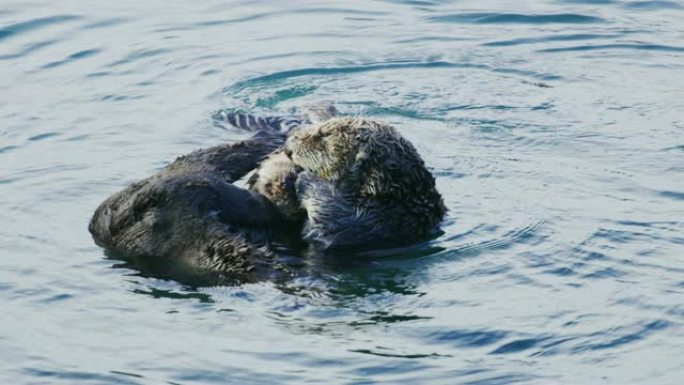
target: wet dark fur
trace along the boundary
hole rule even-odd
[[[179,158],[156,174],[133,184],[104,201],[96,210],[88,227],[97,244],[119,255],[128,255],[147,261],[154,260],[182,271],[212,272],[247,281],[291,277],[293,272],[271,250],[271,240],[302,228],[301,238],[322,248],[370,246],[385,243],[406,243],[425,238],[436,228],[444,215],[445,209],[432,177],[414,148],[391,127],[372,120],[337,118],[291,133],[284,147],[286,131],[259,132],[248,141],[201,150]],[[248,184],[250,191],[237,187],[232,184],[257,167]]]
[[[298,174],[301,169],[290,160],[281,148],[262,161],[247,182],[247,187],[251,190],[259,193],[269,199],[278,209],[280,213],[289,223],[292,228],[300,227],[307,214],[302,207],[296,194],[295,183]],[[306,130],[315,124],[319,124],[339,115],[339,111],[329,102],[320,102],[306,105],[303,110],[304,116],[291,118],[288,122],[298,122],[298,124],[290,124],[284,129],[280,125],[276,129],[289,134],[293,130]],[[239,128],[250,130],[258,130],[264,126],[258,122],[268,120],[264,118],[260,119],[251,115],[242,113],[228,113],[225,120]],[[284,118],[271,117],[270,121],[284,121]]]
[[[284,135],[261,133],[249,140],[234,144],[218,146],[194,152],[178,159],[153,176],[133,184],[104,201],[96,210],[88,228],[99,246],[137,256],[153,256],[197,271],[209,271],[252,280],[288,275],[287,268],[279,264],[267,246],[273,234],[282,223],[280,214],[272,203],[257,193],[236,187],[232,183],[254,169],[264,157],[283,144]]]
[[[436,229],[446,212],[441,196],[436,190],[434,178],[428,170],[412,144],[399,135],[391,126],[370,119],[336,118],[327,121],[311,129],[293,132],[289,137],[285,148],[295,165],[304,169],[297,177],[296,194],[307,213],[307,217],[302,234],[304,239],[326,249],[348,246],[367,246],[377,244],[406,243],[426,238]]]

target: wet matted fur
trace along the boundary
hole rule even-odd
[[[332,118],[310,129],[296,131],[290,134],[285,146],[285,152],[295,164],[304,170],[297,175],[296,195],[307,215],[302,234],[305,240],[326,249],[348,246],[358,247],[380,244],[405,243],[427,238],[438,226],[447,211],[435,186],[435,180],[412,144],[398,134],[394,128],[377,120],[357,118]]]
[[[269,247],[275,235],[301,231],[301,238],[325,250],[343,246],[366,247],[381,244],[407,243],[426,238],[438,225],[446,211],[432,176],[413,146],[388,125],[371,119],[335,118],[290,133],[285,146],[285,132],[260,132],[248,141],[201,150],[180,158],[153,176],[133,184],[104,201],[96,210],[89,227],[96,243],[120,255],[149,256],[178,269],[217,273],[248,281],[289,277],[294,274]],[[232,184],[256,167],[257,172],[248,180],[249,191]]]
[[[133,184],[105,200],[96,210],[89,225],[89,229],[98,245],[122,254],[155,257],[168,264],[177,264],[180,269],[218,273],[244,280],[268,279],[289,274],[286,267],[280,264],[268,247],[272,234],[282,223],[280,215],[272,203],[259,194],[233,185],[234,181],[242,177],[257,166],[260,160],[284,143],[284,135],[261,133],[247,141],[200,150],[179,158],[156,174]]]

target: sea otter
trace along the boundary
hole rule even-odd
[[[263,196],[258,190],[263,187],[264,192],[275,193],[274,182],[256,183],[250,191],[232,184],[252,171],[268,156],[271,160],[284,143],[288,132],[294,128],[313,124],[337,113],[329,104],[309,105],[304,116],[264,118],[238,112],[220,113],[214,118],[223,119],[234,125],[255,133],[251,140],[199,150],[179,158],[151,177],[134,183],[102,202],[96,210],[89,224],[89,229],[96,243],[118,256],[137,262],[135,267],[155,265],[151,270],[162,271],[173,278],[201,276],[208,272],[244,281],[290,277],[293,273],[287,261],[292,261],[274,252],[274,246],[296,244],[300,240],[288,238],[293,231],[299,236],[299,230],[287,210]],[[283,173],[264,173],[274,181]],[[294,194],[294,184],[286,189]]]
[[[290,276],[290,272],[269,248],[273,235],[283,223],[277,208],[267,199],[257,193],[237,187],[233,183],[255,168],[262,159],[283,144],[285,137],[278,133],[269,133],[261,131],[247,141],[200,150],[177,159],[155,175],[133,184],[105,200],[96,210],[88,227],[98,245],[131,257],[147,259],[156,258],[161,265],[175,266],[174,270],[187,275],[194,271],[198,273],[211,272],[249,281]]]
[[[429,235],[442,219],[445,209],[432,177],[414,148],[391,127],[375,120],[332,117],[336,111],[322,108],[318,119],[258,118],[249,114],[233,113],[226,115],[228,121],[256,133],[250,140],[197,151],[178,159],[153,176],[133,184],[104,201],[95,212],[88,228],[99,246],[148,260],[157,259],[162,265],[175,267],[176,271],[210,272],[249,281],[290,277],[295,273],[273,248],[273,242],[293,234],[323,251],[347,245],[353,247],[420,240]],[[232,184],[255,169],[246,190]]]
[[[297,175],[295,187],[296,195],[307,215],[302,232],[303,239],[325,249],[332,249],[340,247],[367,247],[373,245],[413,242],[428,237],[438,226],[446,212],[442,198],[435,186],[435,180],[412,144],[398,134],[394,128],[377,120],[358,118],[332,118],[308,130],[298,130],[290,134],[284,147],[284,152],[296,166],[304,170]]]
[[[267,157],[248,181],[248,187],[271,200],[288,221],[303,221],[302,239],[322,249],[332,249],[344,246],[360,248],[383,244],[407,243],[426,238],[438,226],[447,211],[435,186],[435,180],[413,146],[388,125],[375,120],[358,118],[339,118],[336,110],[329,108],[319,108],[326,113],[319,114],[317,124],[304,124],[300,121],[291,127],[286,145]],[[260,118],[244,115],[228,115],[230,122],[239,127],[246,128],[250,126],[249,122],[258,122]],[[275,117],[269,121],[279,121]]]
[[[265,158],[247,180],[247,188],[264,196],[268,199],[277,207],[280,214],[291,226],[298,227],[305,218],[306,213],[296,195],[295,182],[301,167],[293,163],[291,159],[285,154],[284,150],[280,148]],[[219,121],[226,122],[237,128],[254,132],[262,130],[273,131],[289,134],[295,131],[302,132],[341,114],[331,103],[323,101],[304,106],[302,115],[284,116],[268,116],[264,117],[238,111],[221,111],[215,114],[214,118]]]

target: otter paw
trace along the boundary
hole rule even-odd
[[[298,197],[302,197],[306,195],[318,178],[306,171],[301,171],[297,176],[295,184],[295,192]]]

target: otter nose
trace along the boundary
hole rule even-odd
[[[286,156],[290,159],[291,159],[292,155],[292,151],[290,147],[286,143],[284,147],[283,146],[283,150]]]
[[[292,157],[292,144],[293,138],[291,137],[289,138],[288,138],[283,146],[283,151],[287,157],[291,159]]]

